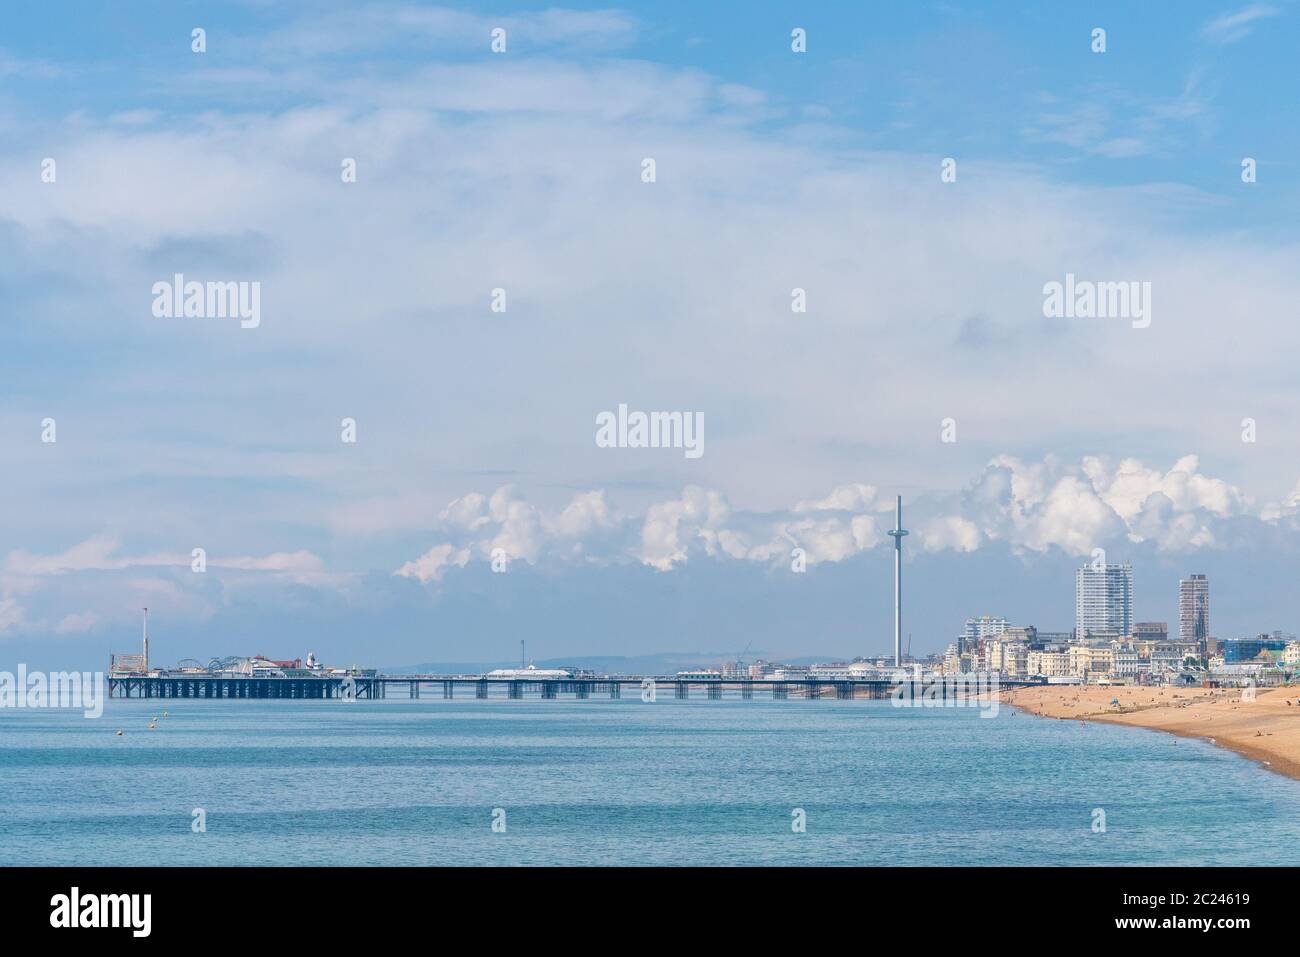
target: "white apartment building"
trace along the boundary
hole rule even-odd
[[[976,642],[986,639],[996,638],[1007,632],[1008,624],[1006,617],[992,616],[986,616],[975,618],[967,618],[961,637],[968,642]]]
[[[1099,564],[1087,563],[1076,571],[1076,638],[1129,636],[1133,625],[1132,614],[1133,592],[1131,564]]]

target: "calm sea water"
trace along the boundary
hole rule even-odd
[[[112,701],[99,721],[56,711],[0,711],[0,866],[43,864],[504,864],[975,864],[1295,864],[1300,858],[1300,785],[1210,745],[1141,730],[1045,720],[1004,709],[996,719],[981,719],[975,710],[898,709],[886,701],[641,701],[635,696],[621,700],[195,701]],[[207,833],[190,830],[194,808],[207,811]],[[505,808],[506,833],[491,831],[493,808]],[[806,811],[806,833],[791,831],[793,808]],[[1093,808],[1106,812],[1106,833],[1092,830]]]

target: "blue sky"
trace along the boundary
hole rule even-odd
[[[1054,631],[1071,627],[1072,568],[1098,548],[1135,562],[1138,619],[1172,620],[1180,574],[1212,573],[1212,626],[1222,636],[1297,627],[1293,601],[1300,480],[1293,360],[1297,338],[1295,4],[1140,4],[691,4],[612,6],[361,4],[47,4],[10,14],[0,38],[0,523],[0,655],[35,664],[88,664],[135,642],[139,606],[149,604],[162,659],[260,652],[376,662],[510,659],[522,632],[540,657],[753,647],[772,656],[882,652],[889,644],[889,514],[895,493],[908,502],[913,650],[941,650],[968,615],[997,614]],[[1152,324],[1044,318],[1042,287],[1067,275],[1152,283]],[[151,287],[174,276],[261,283],[262,324],[153,316]],[[707,451],[596,448],[594,418],[619,406],[702,413]],[[792,288],[807,290],[808,312],[791,313]],[[508,31],[505,54],[488,50],[495,26]],[[807,30],[807,53],[790,51],[792,28]],[[356,419],[358,442],[340,442],[342,419]],[[507,312],[488,308],[493,288],[508,290]],[[940,182],[943,158],[957,160],[957,182]],[[192,28],[207,30],[207,52],[191,52]],[[340,181],[342,159],[357,160],[357,182]],[[1257,161],[1258,182],[1242,183],[1244,157]],[[790,571],[794,547],[807,553],[808,572]],[[1106,29],[1106,52],[1090,51],[1093,28]],[[656,182],[640,181],[643,158],[656,159]],[[192,548],[206,550],[207,571],[191,571]],[[57,421],[57,442],[41,442],[44,419]],[[43,159],[56,160],[56,182],[41,182]]]

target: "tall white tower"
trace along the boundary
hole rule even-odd
[[[887,533],[895,540],[895,560],[894,605],[895,618],[894,629],[894,654],[896,667],[901,667],[902,639],[902,607],[901,594],[902,537],[907,535],[908,531],[902,528],[902,515],[901,496],[896,497],[896,515],[895,528]]]
[[[1082,639],[1089,636],[1114,638],[1129,637],[1132,632],[1133,577],[1131,563],[1120,564],[1087,563],[1076,570],[1076,637]]]
[[[144,614],[143,627],[143,672],[147,675],[149,671],[149,652],[148,621],[148,610],[146,606],[143,610]]]

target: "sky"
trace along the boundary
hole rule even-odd
[[[894,4],[662,3],[635,5],[48,3],[8,12],[0,44],[0,662],[91,669],[138,647],[141,607],[149,606],[155,663],[253,653],[392,667],[412,662],[513,660],[522,636],[538,658],[686,651],[783,657],[877,655],[892,647],[892,529],[895,495],[905,501],[907,630],[914,653],[942,652],[969,616],[992,614],[1055,632],[1073,627],[1073,570],[1096,554],[1134,563],[1135,619],[1176,622],[1179,576],[1211,575],[1211,628],[1219,638],[1298,629],[1300,424],[1293,358],[1300,346],[1295,3]],[[597,418],[622,406],[702,422],[700,451],[601,445]],[[160,314],[155,285],[186,281],[257,284],[257,320]],[[1148,289],[1146,317],[1046,315],[1046,289],[1068,278]]]

